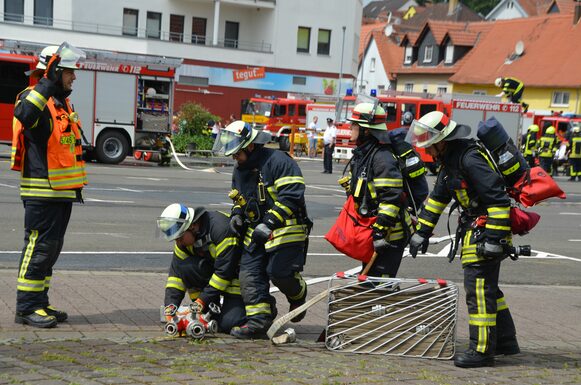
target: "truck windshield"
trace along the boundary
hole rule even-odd
[[[263,116],[270,117],[272,108],[272,103],[268,102],[250,102],[249,104],[248,102],[246,114],[252,115],[253,114]]]

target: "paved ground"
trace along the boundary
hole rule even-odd
[[[0,270],[0,303],[4,310],[0,315],[0,384],[201,384],[376,384],[399,383],[420,385],[435,384],[581,384],[581,325],[578,320],[581,308],[581,287],[507,285],[504,290],[515,317],[523,354],[500,358],[494,368],[463,370],[454,367],[451,361],[340,353],[327,351],[323,344],[314,342],[325,325],[326,302],[320,303],[313,308],[302,323],[295,327],[299,338],[297,343],[276,347],[265,341],[237,341],[225,335],[207,338],[199,343],[183,338],[165,338],[159,320],[159,306],[162,300],[165,275],[157,273],[92,272],[56,271],[51,294],[53,304],[69,312],[70,320],[54,329],[43,330],[13,324],[16,270]],[[458,347],[462,350],[466,346],[467,326],[465,305],[460,297],[458,332]],[[310,297],[327,288],[326,282],[310,286]],[[286,302],[279,298],[279,312],[286,312]]]

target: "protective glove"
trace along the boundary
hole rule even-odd
[[[197,298],[190,306],[191,311],[194,313],[200,314],[203,313],[204,307],[205,309],[205,305],[204,301],[199,298]]]
[[[258,245],[261,245],[267,242],[270,237],[272,233],[272,231],[266,224],[262,223],[255,227],[253,234],[252,235],[252,242],[253,242]]]
[[[58,64],[60,63],[61,59],[59,55],[55,54],[53,54],[48,62],[44,73],[44,77],[55,83],[58,81],[58,76],[57,72]]]
[[[235,215],[234,215],[230,218],[229,227],[231,231],[235,233],[239,236],[242,235],[241,233],[244,223],[243,217],[241,215],[237,214]]]
[[[410,255],[414,258],[416,258],[418,251],[424,254],[427,250],[429,243],[429,239],[423,237],[417,233],[414,233],[411,238],[409,245],[409,249]]]
[[[477,255],[487,259],[491,259],[502,258],[504,255],[504,249],[502,245],[498,243],[494,243],[489,241],[485,241],[485,242],[477,244]]]
[[[378,254],[386,251],[390,248],[390,244],[388,240],[386,239],[387,235],[387,232],[375,228],[372,235],[374,251],[378,253]]]

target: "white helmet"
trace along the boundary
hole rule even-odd
[[[419,119],[413,121],[406,137],[406,141],[417,147],[424,148],[428,147],[443,140],[449,140],[468,137],[470,134],[470,127],[463,125],[458,125],[441,111],[433,111],[426,114]]]
[[[86,57],[85,53],[81,50],[65,42],[58,46],[54,45],[45,47],[41,52],[39,56],[39,61],[35,69],[40,69],[44,70],[53,55],[58,52],[61,58],[61,60],[57,68],[62,68],[77,69],[79,62],[83,61]]]
[[[502,83],[502,78],[500,77],[498,78],[496,78],[495,83],[496,87],[501,87],[503,82]]]
[[[231,123],[225,128],[224,128],[220,134],[220,140],[224,148],[226,157],[236,153],[242,149],[246,148],[250,143],[263,144],[267,143],[271,138],[270,133],[252,128],[250,124],[240,120]]]
[[[166,207],[160,216],[157,220],[157,225],[163,234],[164,238],[168,241],[174,240],[182,236],[191,225],[193,223],[197,221],[206,211],[205,209],[201,207],[194,209],[178,203],[174,203]]]

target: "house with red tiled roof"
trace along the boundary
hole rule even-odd
[[[377,90],[380,94],[383,90],[395,89],[395,71],[401,66],[401,58],[403,54],[403,48],[396,43],[382,30],[374,31],[368,43],[364,48],[364,53],[360,62],[356,83],[356,91],[360,93],[368,93],[373,89]]]
[[[359,37],[360,37],[358,49],[358,56],[360,62],[364,51],[368,44],[374,31],[383,31],[388,23],[384,22],[373,22],[375,23],[362,24]]]
[[[494,95],[500,90],[493,85],[497,77],[514,77],[524,82],[525,86],[523,100],[530,105],[529,111],[548,112],[555,110],[573,113],[581,113],[581,51],[579,47],[581,40],[581,2],[575,12],[566,14],[546,14],[538,17],[504,20],[499,20],[491,24],[491,28],[482,36],[471,51],[462,61],[462,65],[450,76],[449,80],[453,85],[454,92],[470,94],[481,94]]]
[[[486,15],[486,20],[498,20],[530,17],[539,16],[549,13],[554,13],[569,14],[573,12],[575,0],[502,0]]]

